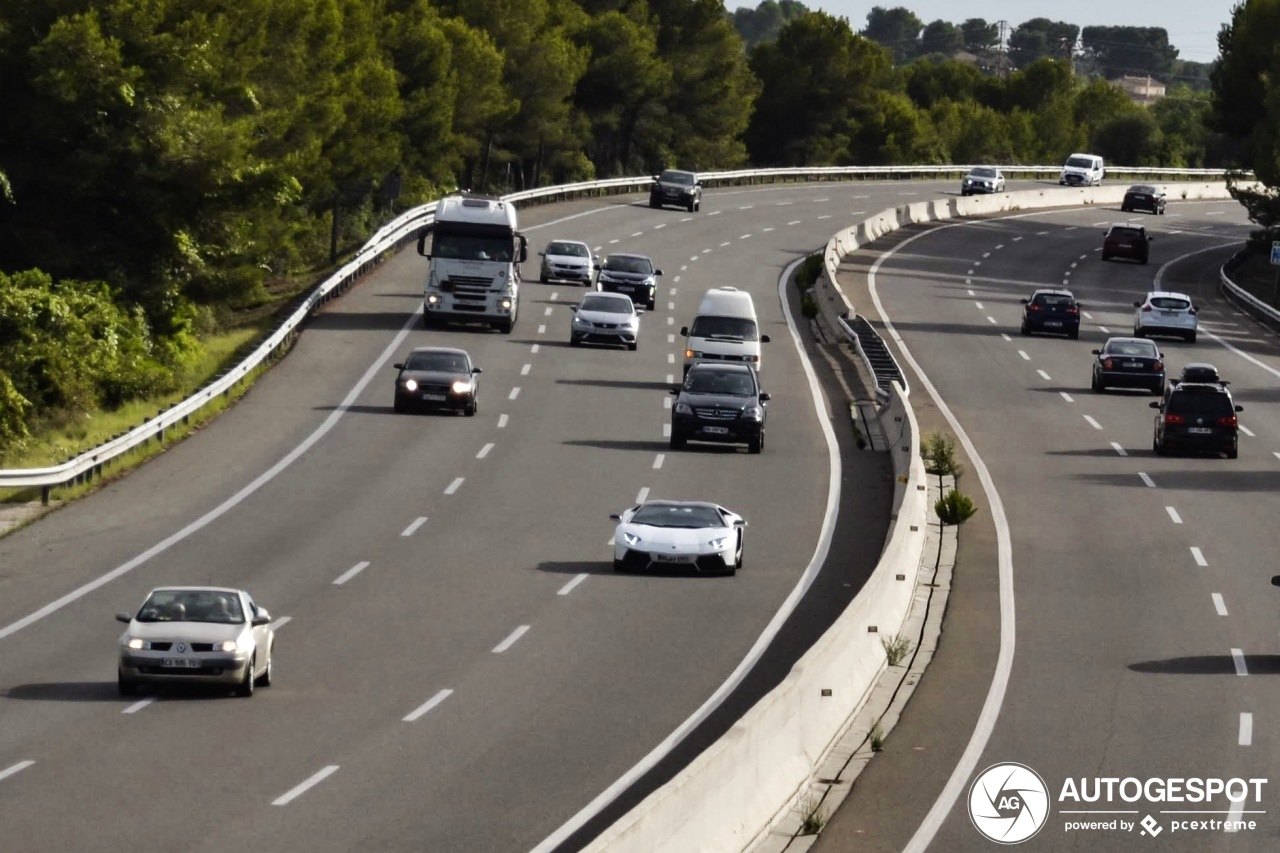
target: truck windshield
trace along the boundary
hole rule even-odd
[[[450,234],[437,232],[433,238],[432,254],[434,258],[447,259],[510,262],[514,261],[514,240],[508,236],[487,236]]]

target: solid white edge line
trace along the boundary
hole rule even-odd
[[[778,281],[778,295],[791,337],[807,379],[815,414],[827,445],[830,472],[825,513],[817,544],[805,571],[743,659],[708,699],[652,750],[578,812],[529,852],[550,853],[586,823],[597,815],[672,751],[734,691],[761,658],[814,581],[829,552],[839,506],[842,466],[835,434],[829,420],[824,397],[813,367],[807,356],[786,297],[786,284],[792,272],[804,259],[792,261],[782,272]],[[667,395],[664,399],[669,407],[671,398]]]
[[[428,519],[425,517],[418,517],[405,528],[400,535],[402,537],[408,537],[413,535]]]
[[[557,594],[561,596],[566,596],[577,586],[589,577],[589,573],[580,573],[565,584],[558,590]]]
[[[275,806],[284,806],[338,770],[339,765],[328,765],[271,803]]]
[[[1248,746],[1252,744],[1253,716],[1252,712],[1241,712],[1240,717],[1239,728],[1238,745],[1243,746]]]
[[[361,561],[356,564],[333,580],[333,585],[342,585],[354,577],[370,565],[370,561]]]
[[[421,717],[436,707],[455,692],[451,689],[441,689],[428,700],[402,719],[403,722],[413,722]]]
[[[500,643],[492,649],[492,653],[497,654],[501,654],[508,650],[530,629],[529,625],[520,625]]]
[[[1219,593],[1212,593],[1211,595],[1217,614],[1223,616],[1228,616],[1229,614],[1223,596]]]
[[[1245,657],[1242,649],[1236,648],[1231,648],[1231,655],[1237,676],[1247,676],[1248,672]]]
[[[147,697],[147,698],[134,702],[122,710],[121,714],[134,714],[156,701],[156,697]]]
[[[23,760],[3,770],[0,770],[0,780],[10,777],[35,764],[35,760]]]
[[[0,629],[0,641],[27,627],[124,575],[209,525],[241,503],[281,473],[322,439],[356,401],[375,376],[382,374],[385,365],[399,348],[417,321],[423,309],[420,302],[396,335],[337,406],[315,430],[276,463],[221,503],[195,520],[123,564],[66,594],[28,615]]]

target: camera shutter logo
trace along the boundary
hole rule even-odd
[[[991,766],[978,775],[971,786],[968,804],[970,818],[976,829],[989,840],[1008,845],[1020,843],[1034,836],[1047,822],[1050,809],[1050,800],[1047,787],[1038,773],[1027,766],[1015,763],[999,763]]]

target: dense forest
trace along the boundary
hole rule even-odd
[[[1212,67],[1181,61],[1162,28],[1089,27],[1037,18],[1006,30],[980,19],[926,23],[904,8],[874,8],[863,28],[788,0],[729,11],[718,0],[44,0],[10,0],[0,7],[0,413],[0,455],[19,448],[48,413],[82,411],[173,389],[200,352],[199,338],[232,312],[268,301],[267,282],[323,268],[393,213],[458,187],[495,192],[675,167],[705,170],[766,166],[1059,162],[1072,150],[1089,149],[1125,165],[1277,167],[1280,61],[1267,46],[1280,25],[1278,0],[1246,0],[1220,38],[1221,60]],[[1111,81],[1118,74],[1152,75],[1168,85],[1166,97],[1142,107]],[[1264,224],[1275,198],[1245,200]]]

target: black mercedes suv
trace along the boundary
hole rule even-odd
[[[750,365],[698,363],[692,366],[686,375],[683,384],[669,391],[676,397],[672,410],[670,445],[672,449],[682,449],[689,440],[725,443],[746,444],[750,453],[760,453],[764,448],[768,393],[760,391],[756,371]]]

